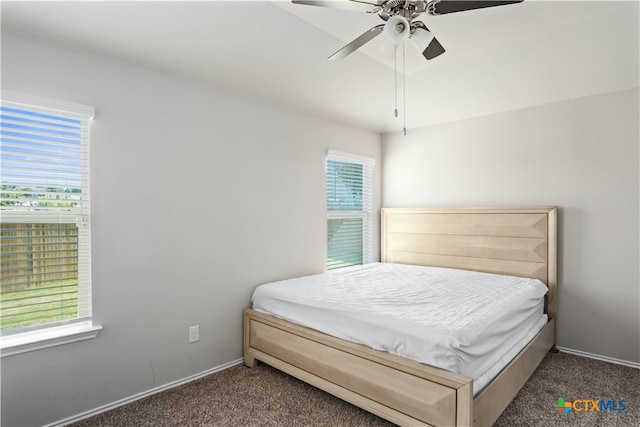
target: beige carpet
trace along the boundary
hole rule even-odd
[[[392,424],[265,365],[261,364],[253,369],[237,366],[193,382],[140,400],[113,410],[73,424],[72,427],[90,427],[239,426],[295,426],[334,427],[339,426],[388,427]],[[640,427],[640,370],[562,353],[553,353],[548,355],[537,370],[494,426],[499,427],[530,426],[603,426]],[[565,415],[554,408],[560,396],[566,401],[585,400],[625,400],[627,411],[571,412]]]

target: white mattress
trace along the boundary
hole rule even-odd
[[[355,342],[469,376],[474,379],[474,394],[478,393],[546,324],[548,318],[543,312],[546,286],[539,280],[461,270],[382,263],[374,263],[329,271],[325,273],[270,283],[257,287],[252,298],[253,308],[346,340]]]

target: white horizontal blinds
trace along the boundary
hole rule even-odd
[[[330,151],[326,163],[327,189],[327,268],[331,269],[372,262],[372,179],[373,159]]]
[[[89,159],[89,121],[92,110],[89,106],[76,112],[31,105],[27,102],[7,101],[4,93],[0,110],[0,173],[1,179],[0,208],[0,263],[2,270],[0,281],[0,328],[3,335],[91,319]],[[55,102],[56,107],[67,104]]]

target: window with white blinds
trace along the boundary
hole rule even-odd
[[[0,172],[1,182],[0,205],[0,329],[3,336],[91,320],[90,198],[89,193],[89,122],[94,113],[92,107],[3,93],[0,108]]]
[[[327,268],[331,269],[368,263],[373,261],[372,210],[372,175],[374,160],[369,158],[333,151],[329,151],[326,162],[327,194]]]

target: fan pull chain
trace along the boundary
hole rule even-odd
[[[405,48],[405,44],[403,41],[402,46],[402,69],[403,77],[402,81],[403,87],[403,134],[405,137],[407,133],[406,126],[406,71]],[[394,52],[394,111],[395,117],[398,117],[398,87],[397,76],[397,46]]]
[[[394,46],[394,98],[395,96],[394,103],[394,111],[395,117],[398,117],[398,110],[397,106],[398,102],[397,100],[398,96],[397,81],[397,46]]]
[[[403,67],[403,134],[405,137],[407,133],[406,126],[406,79],[405,56],[405,42],[402,43]]]

